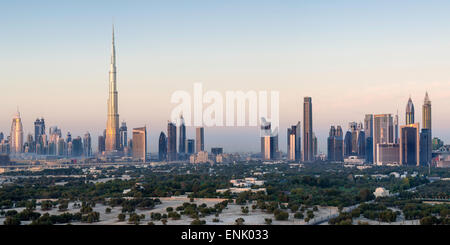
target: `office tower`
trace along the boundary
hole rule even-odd
[[[188,139],[187,142],[187,152],[189,155],[195,153],[195,140],[193,139]]]
[[[79,157],[83,155],[83,147],[82,138],[79,136],[78,136],[71,141],[72,147],[72,152],[71,156],[75,157]]]
[[[158,157],[159,161],[166,161],[167,159],[167,138],[164,132],[161,132],[160,134],[158,148]]]
[[[405,118],[406,125],[414,124],[415,122],[414,116],[415,112],[414,109],[414,105],[412,101],[411,97],[410,97],[407,104],[406,109],[406,120]]]
[[[431,130],[426,128],[423,128],[420,134],[420,143],[419,141],[420,147],[420,165],[425,166],[431,164],[432,145],[431,134]]]
[[[89,132],[86,132],[83,139],[83,153],[85,157],[91,157],[92,155],[92,143],[91,136]]]
[[[26,138],[26,141],[23,147],[23,152],[28,153],[33,153],[34,147],[34,140],[32,134],[28,134]]]
[[[344,155],[343,151],[344,143],[342,135],[343,135],[342,128],[338,125],[336,129],[334,126],[331,126],[328,139],[328,160],[331,161],[343,161],[343,157]]]
[[[119,130],[118,98],[117,85],[116,74],[117,70],[116,69],[116,57],[115,48],[114,31],[113,27],[112,40],[112,49],[110,69],[109,76],[109,87],[108,110],[107,125],[106,129],[105,148],[106,153],[111,153],[115,151],[119,150],[120,141]]]
[[[134,128],[132,132],[132,139],[133,143],[132,154],[133,159],[139,161],[146,162],[147,150],[147,132],[146,127],[142,127],[138,128]]]
[[[305,162],[313,161],[314,159],[313,138],[313,130],[312,109],[312,98],[310,97],[305,97],[304,99],[303,112],[303,125],[304,123],[303,132],[303,145],[302,160]]]
[[[53,144],[52,151],[54,155],[62,156],[66,155],[71,156],[72,154],[72,142],[66,143],[63,138],[58,137]]]
[[[72,141],[72,137],[70,132],[68,132],[66,138],[67,143],[71,142]]]
[[[3,132],[0,132],[0,140],[1,142],[4,138],[4,136]]]
[[[176,140],[176,127],[174,123],[170,122],[168,123],[167,136],[168,145],[167,150],[167,160],[170,161],[176,161],[177,159]]]
[[[423,128],[428,129],[431,131],[432,127],[431,108],[431,102],[429,98],[428,93],[426,93],[423,106],[422,109],[423,109],[422,112]]]
[[[215,156],[216,155],[223,154],[223,148],[219,147],[215,147],[211,148],[211,154]]]
[[[196,128],[196,153],[201,152],[199,151],[204,151],[204,129],[203,127],[200,127]]]
[[[397,109],[397,113],[395,117],[394,124],[394,143],[398,144],[399,142],[399,120],[398,111]]]
[[[179,133],[179,153],[183,159],[186,152],[186,129],[184,120],[183,115],[180,116]]]
[[[273,133],[271,127],[271,123],[266,121],[264,117],[261,120],[261,129],[260,133],[261,137],[261,155],[264,160],[271,160],[279,158],[280,152],[279,154],[278,145],[278,135]]]
[[[393,119],[391,114],[379,114],[373,116],[373,149],[374,163],[378,163],[377,154],[377,145],[379,144],[383,144],[394,143],[393,132]]]
[[[103,135],[98,136],[98,153],[101,154],[105,151],[105,142],[106,134],[106,130],[104,130],[103,133]]]
[[[400,127],[400,164],[405,165],[419,165],[420,153],[420,148],[419,150],[420,145],[419,126],[419,122],[414,124],[405,125]]]
[[[35,119],[37,120],[34,122],[34,136],[36,149],[36,153],[38,154],[42,154],[42,149],[43,143],[44,145],[42,138],[44,134],[45,136],[45,122],[43,118],[39,119]],[[39,147],[39,151],[38,149]]]
[[[121,150],[125,150],[125,149],[128,145],[127,128],[126,122],[122,122],[121,125],[121,127],[119,129],[119,140],[120,138],[119,145],[119,149]]]
[[[19,111],[15,116],[12,121],[11,132],[11,143],[10,145],[11,153],[15,154],[16,153],[21,153],[23,150],[23,128],[21,119]]]
[[[423,128],[421,134],[422,134],[421,139],[421,153],[422,151],[421,160],[421,164],[424,165],[431,164],[432,156],[433,145],[432,140],[432,123],[431,106],[431,102],[429,98],[428,93],[426,93],[423,106],[422,107],[422,116]],[[426,147],[423,150],[422,147]]]
[[[352,155],[352,133],[349,131],[347,131],[345,135],[344,142],[344,157],[348,157]]]
[[[377,146],[377,151],[376,149],[377,154],[376,158],[377,160],[376,164],[379,165],[394,164],[398,165],[400,163],[399,148],[399,144],[391,143],[378,143]]]
[[[373,116],[372,114],[368,114],[366,115],[365,116],[364,122],[365,142],[365,161],[368,163],[373,163]]]
[[[288,139],[287,145],[288,159],[292,161],[300,161],[301,159],[301,139],[300,122],[298,122],[297,125],[292,125],[290,129],[289,127],[287,131],[288,136],[287,141]]]

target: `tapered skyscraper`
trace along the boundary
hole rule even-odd
[[[414,114],[415,114],[414,105],[411,98],[409,98],[408,103],[406,109],[406,121],[405,119],[406,125],[414,124],[415,123]]]
[[[111,62],[109,76],[109,89],[108,108],[107,125],[106,130],[105,149],[106,153],[110,153],[114,151],[119,150],[120,145],[119,126],[118,101],[118,97],[116,75],[116,58],[115,49],[114,30],[113,26],[112,41],[112,47]]]
[[[428,129],[431,131],[431,125],[432,121],[431,116],[431,102],[429,98],[428,93],[426,93],[423,106],[422,109],[422,115],[423,123],[422,121],[423,127],[423,128]]]

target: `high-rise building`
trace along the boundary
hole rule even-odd
[[[200,127],[196,128],[196,153],[201,152],[199,151],[204,151],[204,129],[203,127]]]
[[[85,157],[91,157],[92,155],[92,143],[91,136],[89,132],[86,132],[83,139],[83,153]]]
[[[119,128],[118,100],[117,84],[116,75],[116,56],[115,49],[114,30],[113,26],[112,41],[112,49],[110,69],[109,76],[109,87],[108,110],[107,125],[106,129],[105,148],[106,153],[111,153],[115,151],[119,150],[120,143]]]
[[[298,122],[297,125],[292,125],[291,128],[288,128],[287,133],[287,145],[288,159],[292,161],[300,161],[301,159],[301,135],[300,122]]]
[[[45,135],[45,122],[43,118],[39,119],[35,119],[37,120],[34,122],[34,136],[36,148],[36,153],[38,154],[42,154],[42,147],[44,144],[42,139],[43,137],[41,136]],[[39,146],[39,150],[38,152],[38,148]]]
[[[310,97],[305,97],[304,99],[303,110],[303,145],[302,160],[305,162],[309,162],[314,160],[313,135],[313,129],[312,108],[312,98]]]
[[[159,145],[158,152],[159,152],[158,156],[159,161],[166,161],[167,159],[167,138],[163,131],[162,133],[161,131],[159,139]]]
[[[167,156],[167,160],[170,161],[176,161],[177,159],[176,139],[176,127],[174,123],[170,122],[168,123],[167,134]]]
[[[373,116],[373,149],[374,162],[376,163],[378,162],[377,155],[377,145],[379,144],[383,144],[394,143],[393,126],[393,119],[391,114],[379,114]]]
[[[394,143],[399,144],[399,121],[398,110],[394,120]]]
[[[179,153],[182,159],[184,159],[184,156],[186,152],[186,129],[184,120],[183,115],[180,116],[179,131]]]
[[[119,132],[120,144],[119,146],[120,150],[125,150],[125,149],[128,145],[127,127],[126,122],[122,122],[121,125],[120,129],[119,127]]]
[[[132,132],[132,139],[133,143],[132,154],[133,159],[139,161],[146,162],[147,154],[147,132],[146,127],[142,127],[138,128],[134,128]]]
[[[373,152],[374,148],[373,147],[373,116],[372,114],[369,114],[365,115],[364,123],[365,141],[365,161],[368,163],[373,163]]]
[[[343,136],[342,128],[338,125],[336,129],[334,126],[331,126],[328,139],[328,160],[331,161],[341,161],[341,163],[344,159],[343,158],[344,155],[343,150],[344,145],[343,140],[342,134]]]
[[[406,109],[406,117],[405,121],[406,125],[414,124],[415,122],[414,113],[415,115],[414,105],[412,101],[411,97],[410,97],[407,104]]]
[[[195,153],[195,140],[193,139],[188,139],[187,142],[187,153],[190,155],[194,153]]]
[[[78,136],[71,141],[72,145],[72,152],[71,156],[75,157],[79,157],[83,155],[83,149],[82,138],[79,136]]]
[[[420,165],[425,166],[431,164],[432,154],[432,145],[431,134],[431,130],[426,128],[423,128],[420,134]]]
[[[19,153],[23,152],[23,136],[23,128],[21,119],[19,111],[15,116],[12,121],[11,132],[11,143],[10,145],[11,153],[16,154],[14,153]]]
[[[406,125],[400,127],[400,164],[405,165],[419,165],[420,153],[420,142],[419,127],[419,123],[412,124]]]
[[[431,102],[429,98],[428,93],[426,93],[423,106],[422,107],[422,116],[423,128],[421,134],[421,164],[424,165],[431,164],[432,156],[433,143],[432,142],[432,123],[431,106]]]
[[[1,142],[4,138],[4,136],[3,132],[0,132],[0,140]]]
[[[106,130],[104,130],[103,133],[103,135],[98,136],[98,153],[101,154],[105,151],[105,142],[106,134]]]
[[[377,159],[375,163],[378,165],[382,165],[393,164],[397,165],[400,163],[399,148],[399,144],[391,143],[378,143],[376,153],[377,153],[376,158]]]
[[[317,158],[318,154],[318,139],[313,131],[313,160],[315,160]]]
[[[279,157],[278,146],[278,135],[272,132],[271,125],[271,123],[266,121],[265,118],[262,118],[261,123],[261,155],[264,160],[271,160],[276,159]]]
[[[349,124],[349,131],[346,133],[344,141],[344,156],[346,157],[353,156],[364,157],[366,149],[365,150],[366,140],[364,129],[364,127],[362,123],[352,122],[350,123]]]
[[[352,154],[352,133],[349,131],[347,131],[344,138],[344,156],[347,157],[351,156]]]

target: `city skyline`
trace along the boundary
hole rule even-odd
[[[170,116],[170,94],[177,88],[191,90],[194,82],[202,81],[207,89],[225,90],[280,89],[280,133],[299,120],[303,126],[302,98],[308,96],[314,99],[314,132],[318,138],[320,152],[325,153],[329,127],[333,125],[346,125],[351,121],[362,122],[366,114],[388,113],[404,115],[404,106],[410,94],[416,106],[416,122],[421,122],[421,103],[427,91],[433,103],[433,136],[439,137],[445,142],[450,140],[450,117],[447,112],[450,105],[448,70],[450,66],[450,54],[444,43],[449,43],[448,26],[426,30],[422,24],[417,31],[432,34],[440,39],[415,38],[412,44],[402,46],[393,31],[402,31],[402,38],[415,37],[412,30],[400,28],[405,24],[397,20],[390,29],[385,22],[375,24],[377,19],[362,18],[360,26],[347,22],[357,15],[356,9],[364,9],[369,5],[354,3],[356,8],[342,12],[350,15],[337,30],[348,31],[341,34],[327,30],[330,36],[337,38],[338,42],[327,41],[314,27],[325,26],[329,28],[335,26],[329,21],[314,22],[318,18],[311,16],[323,7],[319,4],[289,3],[283,9],[293,7],[291,11],[264,30],[263,25],[269,23],[262,18],[267,15],[274,17],[269,10],[272,5],[256,6],[249,4],[237,4],[240,13],[247,13],[253,7],[259,11],[249,17],[239,18],[255,31],[245,37],[242,27],[233,32],[229,30],[237,26],[237,22],[220,22],[224,15],[237,13],[227,8],[216,17],[204,13],[193,19],[183,19],[196,11],[191,9],[169,24],[160,24],[168,10],[164,4],[153,4],[163,12],[154,17],[148,17],[140,10],[135,18],[126,19],[135,8],[128,9],[127,14],[117,14],[114,21],[117,28],[118,53],[120,68],[118,75],[121,97],[120,104],[121,120],[126,121],[130,128],[148,124],[150,152],[157,152],[159,134],[166,129],[166,121]],[[8,13],[0,18],[6,23],[4,45],[0,49],[5,55],[1,62],[0,80],[6,84],[5,105],[0,108],[0,132],[9,135],[11,120],[19,105],[25,136],[33,132],[32,125],[36,118],[44,118],[48,126],[60,126],[64,135],[69,131],[75,136],[82,136],[88,131],[93,139],[93,149],[97,144],[96,140],[105,128],[105,108],[109,50],[111,18],[109,7],[99,12],[100,17],[88,16],[86,22],[76,22],[77,7],[66,17],[55,14],[28,27],[30,17],[18,22],[16,17]],[[205,150],[218,146],[224,148],[226,152],[245,151],[259,152],[258,127],[245,128],[206,128]],[[347,45],[343,42],[362,30],[363,24],[375,28],[374,41],[350,38]],[[195,33],[203,32],[204,40],[197,43],[195,38],[175,26],[182,19],[187,21],[186,26],[190,30],[198,28]],[[422,19],[412,19],[422,4],[414,3],[401,14],[414,23]],[[213,32],[213,26],[199,24],[209,18],[225,30],[225,34]],[[281,151],[286,152],[286,135],[281,133],[279,141]],[[19,39],[32,27],[31,34],[38,31],[44,34],[40,37],[33,35],[26,39]],[[230,33],[241,44],[229,45],[230,38],[218,40]],[[438,11],[435,17],[431,16],[427,23],[437,24],[437,19],[443,13]],[[264,43],[257,42],[261,36],[278,36]],[[195,138],[195,129],[187,127],[187,138]],[[202,7],[213,11],[219,11],[219,6],[212,4]],[[299,30],[293,31],[289,28],[291,23],[300,23]],[[309,37],[308,42],[300,36],[301,30],[306,30]],[[60,6],[62,14],[76,3]],[[66,30],[64,25],[46,21],[57,20],[72,27]],[[155,22],[137,21],[141,18],[157,18]],[[185,34],[184,40],[175,40],[177,32]],[[392,19],[395,13],[389,11],[383,16]],[[87,25],[92,19],[101,20],[92,26]],[[428,3],[424,10],[435,10]],[[363,31],[360,37],[367,37],[369,32]],[[15,10],[17,6],[10,4],[7,8]],[[388,28],[383,32],[375,27]],[[28,68],[26,73],[21,72],[24,66]],[[276,23],[283,27],[278,31]],[[394,3],[393,10],[400,8]],[[298,12],[305,13],[296,18]],[[400,125],[405,123],[401,116]],[[249,64],[241,64],[240,59]],[[161,45],[169,40],[169,44]]]

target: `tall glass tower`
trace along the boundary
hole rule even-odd
[[[110,153],[119,150],[120,145],[119,126],[118,101],[118,97],[116,75],[116,58],[115,47],[114,30],[113,26],[112,39],[112,47],[111,62],[109,76],[109,89],[108,108],[107,125],[106,130],[105,149],[106,153]]]

